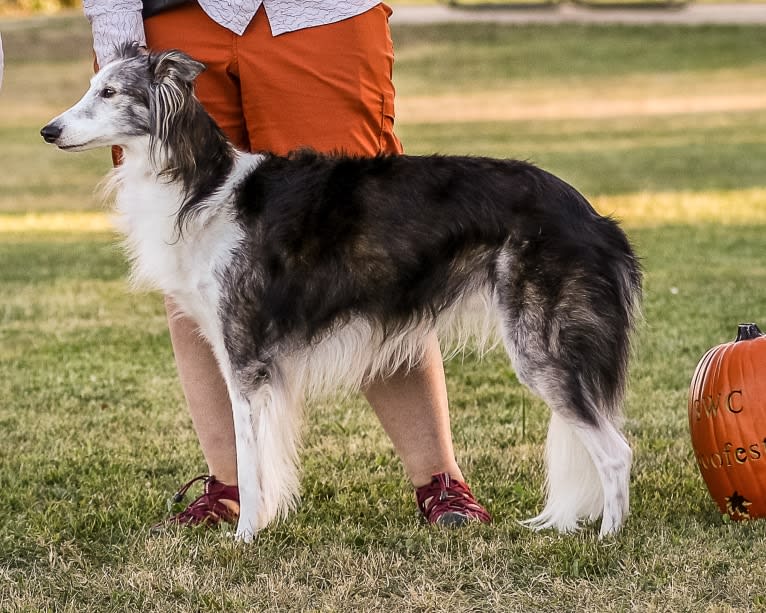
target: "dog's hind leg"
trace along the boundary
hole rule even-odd
[[[595,428],[579,425],[575,427],[576,434],[592,460],[601,482],[603,494],[603,508],[600,532],[601,538],[619,530],[629,510],[629,483],[632,452],[625,438],[611,422],[605,420]]]
[[[552,369],[543,375],[524,373],[525,368],[516,356],[515,367],[520,379],[543,398],[552,411],[546,444],[545,461],[547,471],[545,507],[540,514],[524,523],[535,529],[553,528],[565,533],[577,530],[581,520],[594,520],[602,516],[600,536],[604,536],[619,529],[627,515],[629,498],[629,479],[632,453],[626,441],[615,425],[606,417],[599,415],[595,406],[590,411],[590,417],[585,417],[576,408],[579,394],[571,394],[559,383],[569,377],[564,370]]]
[[[544,400],[552,412],[546,447],[547,491],[545,508],[526,524],[537,529],[552,527],[562,532],[577,530],[581,521],[602,517],[601,536],[614,532],[620,528],[628,512],[629,480],[632,453],[619,428],[626,371],[628,339],[631,323],[630,318],[608,313],[608,305],[600,304],[598,309],[592,307],[588,298],[589,287],[573,287],[565,301],[551,301],[544,289],[529,280],[521,289],[523,300],[499,288],[496,294],[503,340],[519,379]]]
[[[607,421],[595,426],[570,422],[558,412],[553,411],[546,443],[545,459],[547,471],[545,507],[540,514],[524,523],[535,529],[554,528],[562,532],[577,531],[581,520],[594,520],[602,516],[600,537],[615,532],[621,527],[628,512],[629,500],[629,479],[632,453],[626,441],[614,425]]]

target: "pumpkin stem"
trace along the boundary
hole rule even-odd
[[[752,340],[764,335],[755,323],[747,323],[745,324],[738,324],[738,333],[735,342],[746,340]]]

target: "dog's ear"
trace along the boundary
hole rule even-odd
[[[194,96],[193,80],[205,69],[205,65],[193,59],[184,53],[176,50],[149,54],[148,61],[149,77],[151,81],[149,101],[149,129],[151,156],[155,165],[163,172],[170,169],[187,168],[193,166],[193,159],[189,160],[191,148],[187,138],[188,128],[202,108]]]
[[[152,73],[154,83],[158,84],[169,80],[186,83],[192,83],[197,76],[206,69],[205,65],[193,59],[184,53],[176,50],[173,50],[150,55],[150,69]]]

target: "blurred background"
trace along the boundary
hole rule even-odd
[[[764,610],[766,531],[761,523],[734,526],[724,523],[705,491],[689,443],[686,406],[690,375],[706,348],[733,339],[739,322],[766,323],[766,23],[734,19],[757,2],[729,4],[708,0],[692,3],[592,0],[575,4],[493,3],[504,19],[494,21],[484,4],[414,2],[394,5],[396,128],[408,153],[483,155],[531,160],[574,184],[601,211],[622,221],[642,260],[646,276],[643,321],[636,343],[627,408],[627,433],[635,452],[630,521],[620,538],[602,547],[588,530],[570,539],[526,532],[515,523],[539,510],[544,486],[541,465],[547,409],[519,385],[502,354],[491,352],[482,363],[470,354],[446,364],[457,455],[474,489],[496,518],[490,530],[449,536],[418,528],[409,489],[395,455],[372,414],[360,398],[329,400],[314,407],[307,420],[302,508],[288,520],[260,534],[257,549],[236,548],[222,535],[145,541],[145,528],[164,514],[167,494],[203,463],[177,383],[161,296],[130,293],[126,279],[127,266],[96,188],[111,166],[107,150],[68,155],[42,143],[38,129],[81,97],[93,69],[89,26],[75,0],[0,0],[0,26],[7,64],[0,99],[0,485],[5,512],[0,527],[0,611],[200,610],[200,601],[211,610],[592,610]],[[638,16],[680,16],[691,7],[721,7],[723,23],[507,23],[520,12],[550,15],[562,8],[592,11],[601,20],[618,5]],[[469,11],[483,22],[412,23],[403,18],[412,7]]]

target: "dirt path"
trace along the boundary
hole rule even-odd
[[[391,19],[392,24],[406,24],[453,22],[492,22],[526,24],[536,23],[545,24],[568,23],[680,24],[694,25],[711,24],[766,24],[766,4],[733,4],[717,5],[691,4],[683,7],[667,8],[592,8],[569,4],[536,8],[459,8],[443,5],[419,6],[394,5],[394,13]]]

